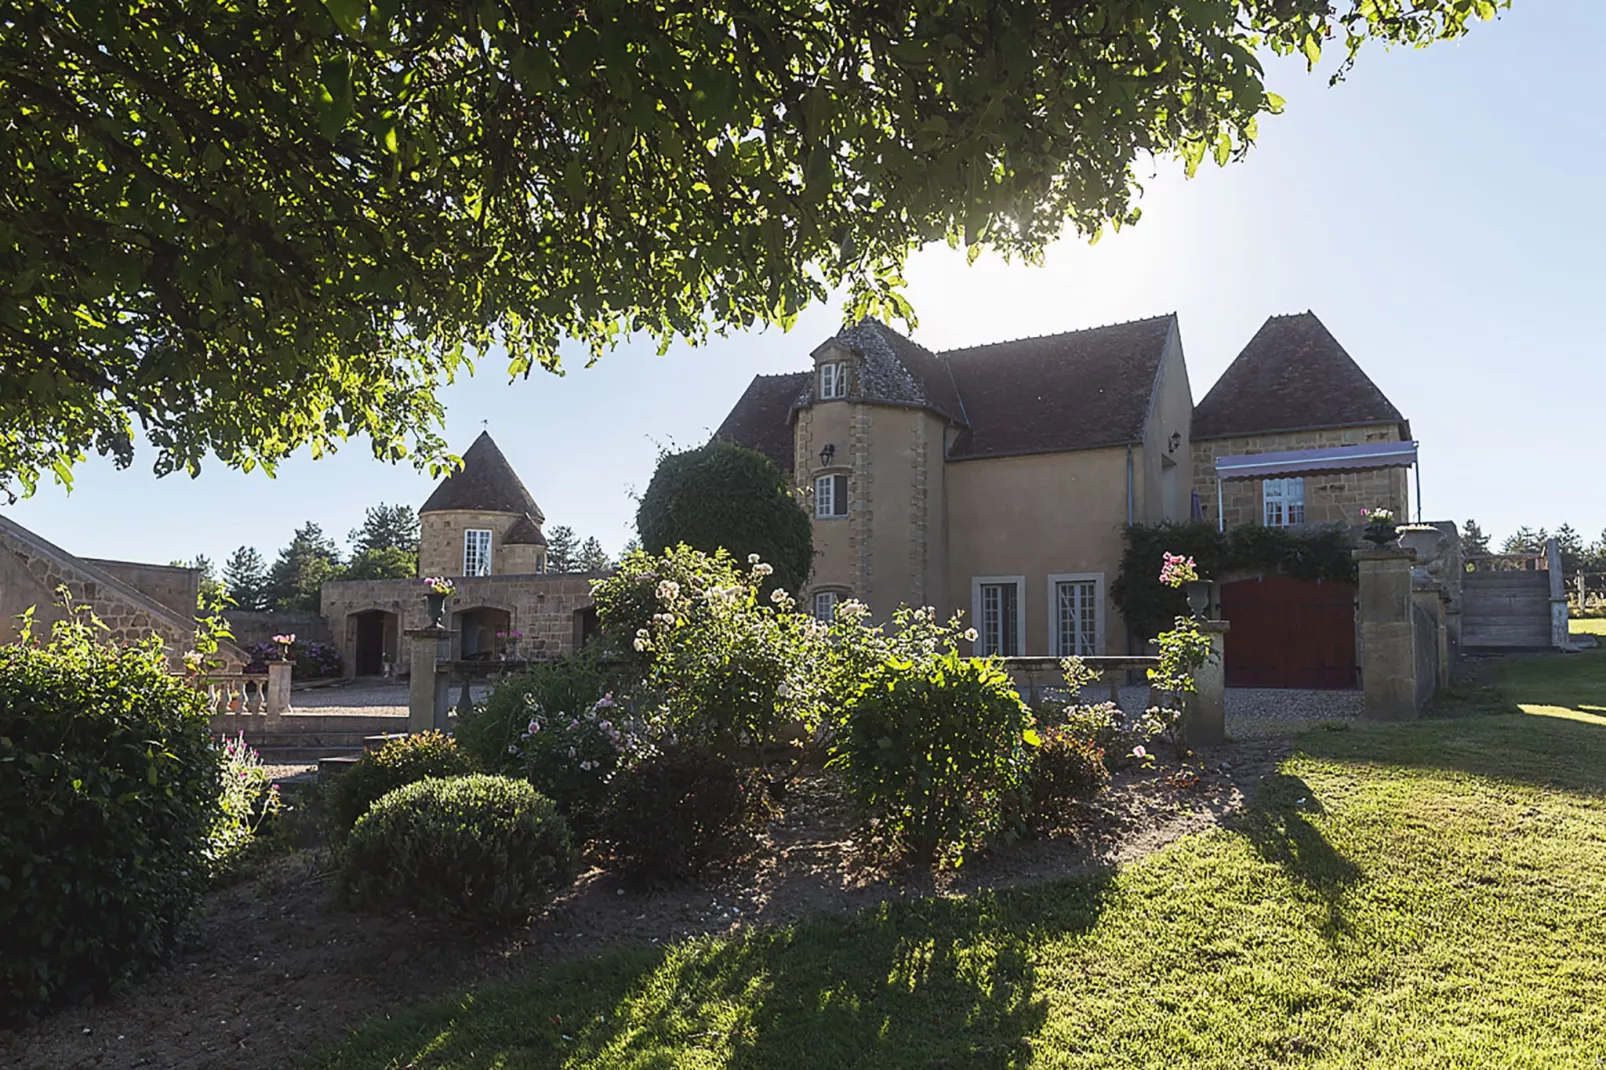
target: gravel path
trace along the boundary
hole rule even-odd
[[[1355,719],[1361,716],[1364,696],[1360,690],[1319,690],[1244,688],[1228,688],[1226,692],[1226,730],[1230,739],[1262,738],[1295,733],[1314,724]],[[1140,713],[1149,703],[1149,689],[1145,684],[1120,688],[1119,706],[1128,715]],[[1108,701],[1108,688],[1096,685],[1084,691],[1083,702]]]

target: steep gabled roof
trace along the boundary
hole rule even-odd
[[[791,472],[794,466],[794,446],[791,414],[794,407],[809,392],[812,373],[806,371],[776,375],[756,375],[715,434],[714,438],[745,446],[769,456],[783,471]]]
[[[965,411],[951,374],[941,358],[876,319],[868,317],[841,331],[825,345],[834,343],[847,349],[860,358],[852,396],[863,401],[911,405],[931,409],[959,426],[966,423]]]
[[[1400,424],[1402,438],[1410,437],[1404,418],[1311,311],[1299,314],[1270,317],[1195,408],[1192,427],[1193,440],[1313,429],[1384,424]]]
[[[419,511],[420,514],[434,511],[465,510],[519,514],[532,517],[537,524],[544,520],[544,514],[488,433],[483,431],[463,455],[463,467],[442,481]]]
[[[503,539],[504,545],[527,545],[548,546],[547,542],[539,525],[531,516],[525,515],[511,525]]]
[[[960,432],[949,455],[953,459],[1085,449],[1141,441],[1165,348],[1175,320],[1174,314],[1054,335],[1022,339],[942,353],[969,418],[969,428]]]

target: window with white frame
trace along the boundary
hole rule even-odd
[[[1094,656],[1102,653],[1104,578],[1102,573],[1051,574],[1048,579],[1049,611],[1049,628],[1054,656]]]
[[[1303,525],[1305,520],[1304,481],[1302,477],[1267,479],[1262,482],[1263,514],[1263,524],[1269,527],[1287,527]]]
[[[815,517],[820,518],[829,518],[844,517],[848,515],[848,477],[844,474],[819,476],[815,481]]]
[[[468,529],[464,534],[463,576],[483,576],[491,574],[491,546],[492,534],[490,530]]]
[[[819,365],[819,385],[818,396],[819,400],[826,400],[844,398],[847,394],[847,365],[839,362],[830,362]]]
[[[1023,647],[1023,629],[1024,577],[982,577],[973,580],[973,606],[977,639],[974,650],[979,657],[996,654],[1008,657],[1021,655]]]
[[[829,624],[833,619],[835,609],[840,599],[837,591],[816,591],[813,596],[813,615],[816,620]]]

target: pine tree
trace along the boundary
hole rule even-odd
[[[241,545],[229,558],[224,567],[223,583],[228,595],[238,608],[245,610],[260,610],[266,608],[265,593],[267,574],[265,563],[256,548]]]
[[[283,611],[315,611],[319,609],[322,583],[339,578],[342,572],[338,552],[334,544],[316,523],[309,522],[297,529],[289,546],[282,550],[268,573],[266,595],[270,608]]]
[[[576,538],[572,528],[565,525],[553,526],[546,534],[547,542],[547,572],[552,573],[568,573],[576,570],[577,558],[577,549]]]
[[[1568,524],[1563,523],[1554,534],[1564,574],[1572,574],[1578,571],[1587,554],[1587,548],[1580,534]]]
[[[368,551],[396,549],[417,555],[419,540],[419,519],[411,506],[381,504],[367,509],[363,525],[348,535],[353,557]]]
[[[1542,553],[1549,536],[1544,527],[1535,531],[1523,525],[1516,533],[1506,539],[1502,546],[1502,553],[1511,554],[1533,554]]]
[[[612,568],[613,564],[597,538],[593,536],[587,538],[582,545],[577,556],[575,571],[589,573],[606,571]]]
[[[1489,537],[1473,519],[1467,519],[1464,524],[1461,534],[1462,555],[1482,555],[1490,553],[1490,544]]]

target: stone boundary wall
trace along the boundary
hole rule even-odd
[[[525,633],[519,650],[529,656],[552,657],[572,653],[577,646],[576,614],[592,606],[591,583],[607,573],[584,574],[535,574],[453,578],[456,589],[446,604],[447,628],[455,628],[454,615],[478,608],[500,609],[509,615],[508,629]],[[321,591],[322,616],[342,654],[348,675],[355,674],[357,615],[374,609],[395,615],[401,633],[427,626],[426,589],[418,579],[365,581],[336,581],[324,584]],[[409,662],[403,653],[395,661],[400,672]]]
[[[175,665],[194,644],[195,624],[193,617],[179,613],[104,570],[70,554],[13,521],[0,516],[0,546],[7,554],[5,584],[7,609],[16,609],[14,599],[26,599],[36,606],[35,634],[48,633],[49,624],[62,618],[62,611],[55,604],[55,590],[66,585],[74,601],[88,605],[108,627],[108,639],[120,643],[138,642],[154,634],[162,640]],[[220,652],[225,665],[236,671],[244,664],[243,653],[233,644],[225,641]],[[16,633],[13,620],[0,621],[9,637]]]
[[[269,642],[275,634],[295,634],[299,639],[333,644],[333,637],[327,621],[319,613],[310,611],[283,612],[275,611],[230,610],[225,613],[236,644],[241,646]]]

